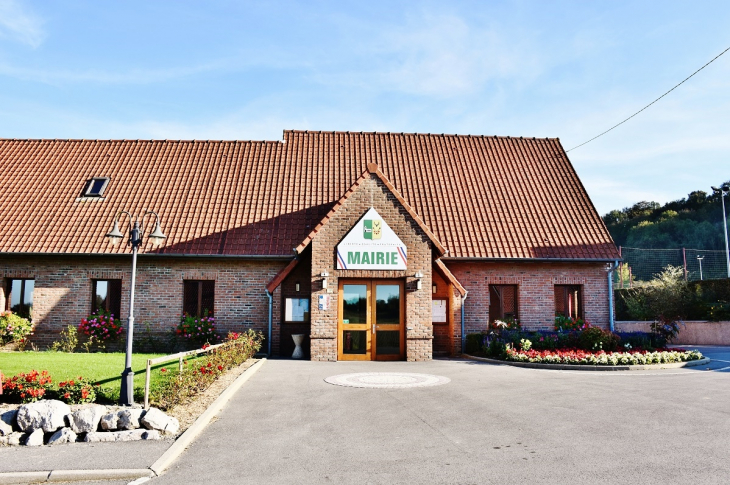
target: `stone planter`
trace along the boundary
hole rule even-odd
[[[295,346],[294,353],[293,351],[292,358],[295,359],[301,359],[304,357],[304,353],[301,345],[302,345],[305,335],[303,334],[293,334],[292,336]]]

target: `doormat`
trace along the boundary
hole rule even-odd
[[[374,372],[360,373],[344,374],[328,377],[324,379],[327,383],[335,385],[348,387],[367,388],[390,389],[425,387],[435,386],[449,383],[450,379],[446,377],[434,375],[414,373]]]

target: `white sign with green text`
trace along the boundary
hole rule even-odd
[[[406,246],[395,233],[380,216],[374,208],[370,208],[345,237],[337,247],[337,269],[396,270],[407,270],[407,255]]]

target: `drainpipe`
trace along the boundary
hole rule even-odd
[[[612,333],[615,329],[614,320],[614,306],[613,283],[612,279],[614,271],[615,271],[619,265],[619,261],[615,260],[609,268],[608,273],[608,286],[609,320],[609,328]]]
[[[468,296],[468,292],[469,291],[465,290],[465,294],[462,298],[461,309],[461,350],[462,354],[465,353],[465,344],[466,340],[465,333],[465,302]]]
[[[273,303],[273,295],[266,288],[265,292],[269,300],[268,309],[269,309],[268,314],[268,329],[267,346],[268,350],[267,352],[269,359],[271,356],[272,334],[272,325]]]

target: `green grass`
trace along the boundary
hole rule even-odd
[[[10,352],[0,354],[0,371],[7,377],[23,372],[47,370],[51,376],[55,388],[59,382],[77,378],[81,376],[88,380],[101,385],[103,389],[102,393],[108,400],[113,401],[118,399],[121,380],[121,373],[124,369],[125,359],[125,353],[74,353],[52,352]],[[135,400],[140,400],[143,393],[147,359],[153,359],[166,354],[133,354],[132,363],[132,369],[134,373]],[[151,370],[151,389],[166,376],[177,373],[178,361],[172,361],[165,363],[154,365]],[[159,371],[163,367],[168,370],[167,375]]]

